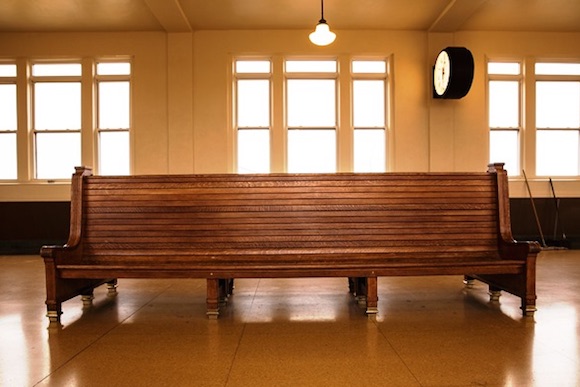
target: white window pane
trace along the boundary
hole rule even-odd
[[[384,172],[385,170],[386,145],[385,138],[385,130],[372,129],[354,130],[354,172]]]
[[[80,165],[81,161],[81,157],[80,153],[81,147],[80,140],[81,138],[80,133],[36,133],[36,177],[39,179],[66,179],[70,178],[74,172],[74,167]]]
[[[519,150],[518,131],[514,130],[492,130],[490,133],[490,157],[489,159],[490,163],[502,162],[505,163],[505,168],[511,176],[520,176],[519,157]]]
[[[353,82],[353,103],[354,127],[385,127],[385,82],[382,80],[359,80]]]
[[[131,64],[127,62],[106,62],[104,63],[97,63],[97,75],[131,75]]]
[[[370,61],[356,60],[352,62],[352,72],[355,73],[386,73],[386,61]]]
[[[117,129],[130,127],[130,87],[129,82],[125,81],[121,82],[104,82],[102,81],[98,83],[99,102],[98,107],[98,126],[102,129]]]
[[[130,175],[130,163],[129,152],[130,146],[129,142],[130,137],[128,131],[113,132],[103,131],[99,133],[99,175]]]
[[[240,73],[270,73],[270,61],[264,60],[241,60],[235,62],[235,72]]]
[[[488,74],[507,75],[519,75],[521,71],[520,63],[506,62],[489,62],[488,65]]]
[[[555,82],[536,82],[536,126],[539,128],[580,128],[580,82]]]
[[[519,81],[489,81],[489,125],[493,128],[515,128],[519,127]]]
[[[258,130],[238,130],[238,158],[237,162],[238,168],[238,173],[270,173],[270,143],[269,130],[260,129]]]
[[[535,68],[535,73],[539,75],[580,75],[580,63],[536,63]]]
[[[0,64],[0,77],[16,77],[17,75],[17,68],[15,64]]]
[[[307,61],[309,60],[290,60],[286,62],[286,72],[328,72],[333,73],[337,71],[337,62],[333,60]]]
[[[293,127],[336,127],[335,98],[335,80],[324,80],[288,80],[287,98],[288,102],[288,126]]]
[[[538,130],[536,135],[537,143],[537,151],[536,174],[540,176],[575,176],[579,174],[579,159],[578,155],[579,149],[579,132],[572,130],[565,131],[559,130]]]
[[[0,84],[0,130],[16,130],[17,126],[17,109],[16,84]]]
[[[35,129],[39,130],[48,129],[80,129],[81,125],[81,84],[78,82],[69,82],[65,83],[61,82],[49,83],[35,83],[34,92],[34,117]]]
[[[32,76],[78,76],[82,75],[82,68],[81,64],[77,63],[55,63],[51,64],[34,64],[32,67]]]
[[[288,130],[288,172],[293,173],[332,173],[336,172],[336,132],[333,130]]]
[[[270,118],[269,115],[270,99],[269,80],[257,80],[238,80],[237,85],[237,117],[238,127],[268,127]]]
[[[17,179],[17,165],[16,142],[16,133],[0,133],[0,179]]]

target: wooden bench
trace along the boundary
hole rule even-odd
[[[207,278],[207,312],[210,317],[217,317],[221,300],[229,292],[227,279],[241,278],[312,277],[349,277],[352,291],[366,302],[366,313],[377,313],[377,276],[464,275],[468,282],[477,279],[488,284],[494,298],[501,289],[520,297],[524,315],[533,315],[536,300],[535,285],[536,254],[541,250],[536,242],[515,242],[511,236],[507,176],[502,164],[492,164],[485,173],[274,174],[262,175],[212,174],[204,175],[120,176],[92,176],[90,168],[78,167],[72,179],[70,236],[65,246],[45,246],[40,250],[46,266],[47,309],[50,321],[60,321],[61,303],[80,294],[89,303],[95,287],[107,283],[114,294],[117,278]]]

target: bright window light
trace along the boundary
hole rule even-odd
[[[539,176],[575,176],[580,174],[579,165],[579,131],[573,130],[538,130],[536,134],[537,152],[537,163],[536,174]]]
[[[385,127],[385,80],[355,80],[353,83],[353,106],[354,126],[371,128],[376,127]]]
[[[489,81],[489,124],[491,128],[515,128],[519,127],[519,81]]]
[[[299,130],[288,130],[288,172],[293,173],[332,173],[336,172],[336,130],[313,130],[315,129]]]
[[[270,81],[267,79],[241,79],[237,81],[237,123],[238,127],[268,127],[270,119],[270,88]]]
[[[244,129],[242,130],[238,130],[238,158],[237,162],[238,173],[269,173],[270,157],[270,144],[269,129],[257,129],[253,130],[249,129]]]
[[[269,73],[271,64],[269,60],[239,60],[235,62],[235,72],[240,74],[247,73]]]
[[[519,75],[521,72],[521,67],[520,63],[508,62],[489,62],[487,66],[488,74],[497,75]]]
[[[290,79],[287,81],[288,127],[335,127],[336,123],[336,99],[335,95],[336,85],[336,81],[332,79]]]
[[[127,62],[103,62],[101,63],[97,63],[97,75],[131,75],[131,64]]]
[[[78,131],[81,127],[81,82],[37,82],[34,86],[34,126],[36,130],[68,130],[73,129]]]
[[[505,168],[510,176],[517,176],[520,174],[519,159],[519,147],[518,130],[492,130],[490,133],[490,150],[489,161],[492,163],[501,162],[505,163]]]
[[[535,73],[538,75],[580,75],[580,63],[536,63],[535,68]]]
[[[352,62],[352,72],[357,73],[364,74],[362,73],[371,74],[382,74],[386,73],[386,62],[383,60],[377,61],[379,60],[356,60]]]
[[[309,60],[287,60],[285,66],[286,72],[291,73],[309,73],[335,73],[337,70],[337,62],[334,60],[321,60],[317,61]]]
[[[538,81],[536,84],[536,126],[539,128],[580,128],[580,81],[574,81],[570,82],[564,81]]]
[[[354,172],[385,172],[386,162],[386,134],[384,129],[355,129],[354,134]]]
[[[80,63],[52,63],[48,64],[34,64],[32,67],[32,75],[36,77],[41,76],[78,76],[82,75],[82,67]]]

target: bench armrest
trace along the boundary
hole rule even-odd
[[[532,241],[514,241],[516,240],[509,241],[501,240],[499,244],[499,249],[500,255],[502,259],[511,259],[526,260],[530,255],[535,256],[541,251],[541,247],[538,242]]]
[[[76,246],[70,246],[66,243],[64,246],[52,245],[46,245],[41,247],[40,254],[42,258],[50,258],[54,259],[60,256],[64,253],[75,255],[75,250],[81,250]]]

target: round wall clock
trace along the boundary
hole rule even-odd
[[[472,54],[467,48],[461,47],[447,47],[438,54],[433,70],[433,97],[445,99],[459,99],[465,96],[468,92],[472,84],[474,73],[474,60]]]

